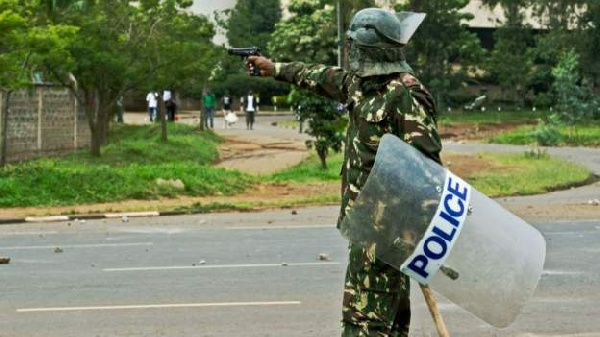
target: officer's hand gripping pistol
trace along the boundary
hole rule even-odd
[[[228,48],[227,50],[230,55],[236,55],[241,56],[244,61],[246,62],[249,56],[261,56],[260,49],[259,47],[250,47],[248,48]],[[260,72],[260,68],[259,68],[255,66],[252,71],[251,76],[261,76]]]

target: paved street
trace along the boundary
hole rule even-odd
[[[289,210],[244,214],[224,214],[120,220],[101,220],[78,223],[12,225],[0,227],[0,254],[11,256],[11,265],[0,265],[0,337],[71,336],[337,336],[347,244],[334,227],[337,207],[319,207],[298,210],[297,216]],[[600,221],[535,223],[548,240],[548,253],[545,272],[537,292],[515,324],[506,330],[495,330],[442,299],[440,306],[453,336],[600,336],[600,307],[600,264],[596,263],[600,252]],[[413,288],[413,319],[411,336],[436,336],[419,289]],[[318,261],[319,253],[329,254],[331,261]]]

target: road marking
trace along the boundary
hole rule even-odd
[[[45,216],[41,217],[26,217],[25,220],[27,222],[39,223],[42,222],[55,222],[66,221],[70,220],[69,216]]]
[[[114,218],[131,217],[129,218],[138,217],[156,217],[160,216],[160,212],[132,212],[130,213],[108,213],[104,215],[107,218]]]
[[[173,270],[196,269],[212,269],[235,268],[262,268],[266,267],[307,266],[318,266],[339,265],[341,262],[313,262],[309,263],[288,263],[266,264],[234,264],[212,265],[172,266],[160,266],[142,267],[120,268],[107,268],[102,271],[109,272],[134,271],[143,271],[166,270]]]
[[[584,274],[583,272],[579,271],[575,271],[557,270],[544,270],[542,273],[542,275],[579,275]]]
[[[55,244],[57,245],[36,246],[22,246],[6,247],[2,247],[2,250],[25,250],[46,249],[52,249],[57,247],[64,248],[85,248],[108,247],[113,247],[136,246],[149,246],[153,245],[153,242],[135,242],[133,243],[119,243],[91,244],[71,245]]]
[[[543,234],[545,235],[575,235],[594,234],[599,234],[598,231],[558,231],[554,232],[547,232]]]
[[[335,225],[329,224],[327,225],[302,225],[280,226],[263,226],[259,227],[253,226],[244,226],[228,227],[225,229],[232,230],[257,230],[280,229],[301,229],[324,228],[335,228]]]
[[[18,232],[6,233],[2,233],[1,232],[0,237],[7,236],[17,236],[34,235],[38,236],[39,235],[53,235],[59,233],[55,231],[36,231],[38,232],[33,231],[31,232]]]
[[[294,305],[300,305],[301,301],[279,301],[275,302],[233,302],[211,303],[194,303],[172,304],[161,304],[139,305],[127,305],[105,306],[72,307],[59,307],[37,308],[29,308],[17,309],[16,312],[22,313],[45,312],[85,311],[118,310],[143,309],[156,309],[179,308],[191,308],[214,307],[231,307],[254,306],[271,306]]]

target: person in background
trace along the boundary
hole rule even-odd
[[[226,129],[231,126],[237,121],[237,117],[233,111],[232,110],[232,100],[231,96],[227,90],[226,94],[225,94],[222,99],[224,119],[224,121],[223,128]]]
[[[247,96],[242,98],[242,102],[245,108],[246,122],[247,130],[253,130],[253,125],[255,121],[255,116],[256,112],[258,109],[258,101],[253,95],[252,91],[248,91],[248,92]]]
[[[170,90],[165,90],[163,93],[163,99],[165,106],[168,121],[175,121],[176,105],[173,99],[172,94]]]
[[[150,91],[152,92],[149,92],[146,98],[146,99],[148,106],[148,110],[149,114],[150,122],[154,122],[156,120],[157,112],[157,103],[158,93],[154,91]]]
[[[116,102],[116,121],[119,123],[123,123],[124,121],[123,114],[124,116],[123,97],[124,96],[119,96],[119,97]]]
[[[203,121],[205,127],[213,129],[214,127],[214,114],[216,106],[216,97],[211,89],[207,89],[203,97],[203,104],[204,110]]]

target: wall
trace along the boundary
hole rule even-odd
[[[84,111],[78,106],[73,95],[65,88],[50,86],[37,86],[33,88],[14,92],[10,96],[6,125],[4,134],[0,130],[0,136],[6,143],[6,162],[14,162],[37,157],[68,153],[77,148],[89,146],[91,142],[90,130]]]

